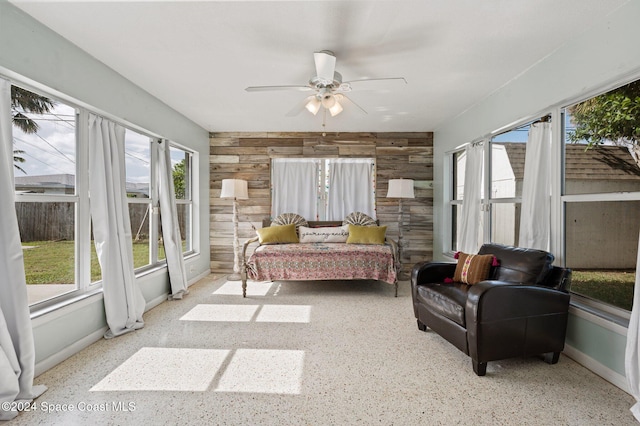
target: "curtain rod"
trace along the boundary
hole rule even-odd
[[[547,114],[549,115],[544,116],[537,120],[530,124],[546,123],[551,122],[551,114]]]

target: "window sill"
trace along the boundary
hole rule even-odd
[[[626,336],[630,318],[630,312],[625,310],[594,301],[572,293],[569,312],[575,315],[591,321],[605,328]]]

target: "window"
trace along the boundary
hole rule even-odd
[[[181,236],[183,241],[183,252],[186,253],[193,251],[192,222],[193,224],[193,185],[192,178],[193,154],[177,147],[171,145],[170,149],[173,171],[173,176],[178,218]]]
[[[288,159],[272,159],[271,180],[272,204],[271,217],[284,213],[297,213],[309,220],[341,220],[351,212],[359,211],[376,218],[375,195],[375,160],[370,158],[347,158],[325,159],[302,158]]]
[[[130,129],[125,130],[125,161],[126,187],[133,245],[134,268],[140,268],[154,263],[152,239],[151,224],[153,220],[152,213],[153,201],[151,195],[151,155],[152,139],[148,136],[143,135]]]
[[[483,145],[484,157],[488,160],[483,160],[481,190],[482,207],[480,221],[482,232],[479,236],[478,244],[487,241],[510,245],[518,245],[518,241],[520,225],[520,212],[526,143],[529,124],[497,135]],[[451,168],[450,211],[451,222],[450,233],[451,251],[458,251],[458,238],[460,231],[462,208],[462,202],[464,198],[464,185],[467,156],[463,149],[450,153]],[[489,182],[488,188],[484,182]]]
[[[89,208],[88,169],[89,148],[84,140],[87,131],[77,124],[85,122],[89,111],[52,98],[14,85],[12,89],[12,105],[16,210],[22,242],[29,302],[35,310],[53,305],[81,294],[101,290],[101,273],[94,246]],[[125,134],[125,168],[127,197],[133,242],[134,267],[138,273],[164,264],[164,253],[158,204],[158,184],[155,164],[159,159],[158,138],[127,127]],[[183,255],[193,253],[193,217],[194,153],[171,144],[170,152],[180,229],[183,240]]]
[[[632,305],[635,279],[640,218],[640,81],[635,81],[600,95],[557,110],[554,117],[560,126],[556,128],[551,143],[554,168],[559,173],[556,181],[552,180],[551,203],[551,245],[557,263],[573,269],[572,286],[573,300],[625,318]],[[483,198],[484,207],[481,220],[491,223],[480,240],[518,245],[520,208],[524,170],[525,146],[529,126],[525,125],[509,132],[496,135],[484,149],[485,155],[490,152],[490,158],[485,161],[484,179],[490,183],[483,190],[491,195]],[[465,159],[463,150],[449,153],[451,160],[450,230],[451,246],[455,251],[455,239],[459,233],[460,207],[463,196]]]
[[[503,244],[517,246],[520,230],[520,217],[526,146],[530,123],[512,130],[493,137],[490,143],[490,180],[491,184],[489,201],[490,205],[490,241]]]
[[[640,136],[640,80],[563,109],[563,123],[564,171],[562,204],[564,211],[565,238],[564,245],[566,266],[573,269],[572,292],[590,301],[594,301],[625,310],[631,310],[637,257],[638,235],[640,220],[640,148],[638,144]]]
[[[466,155],[465,151],[458,151],[451,154],[452,174],[452,184],[450,201],[451,227],[451,234],[450,243],[451,251],[458,251],[458,240],[462,203],[464,195],[464,176],[466,161]]]
[[[29,303],[34,304],[79,289],[83,281],[75,269],[78,262],[76,247],[80,235],[76,218],[80,200],[77,192],[76,177],[78,168],[77,143],[77,121],[78,111],[72,106],[17,86],[11,86],[12,104],[15,188],[16,194],[16,210],[22,243]]]

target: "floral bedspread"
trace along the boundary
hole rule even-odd
[[[252,254],[247,263],[247,274],[249,279],[260,281],[293,280],[342,280],[365,279],[378,280],[392,284],[396,282],[396,272],[391,245],[371,245],[336,243],[312,243],[310,244],[288,244],[262,245]]]

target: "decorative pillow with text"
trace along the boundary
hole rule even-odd
[[[348,225],[337,227],[322,227],[312,228],[304,226],[300,226],[298,229],[300,243],[346,243],[349,233]]]

